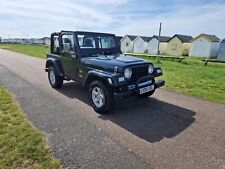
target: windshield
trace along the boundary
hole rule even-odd
[[[82,49],[108,49],[115,48],[116,46],[115,37],[111,35],[100,35],[96,34],[86,35],[79,34],[78,37],[79,47]]]

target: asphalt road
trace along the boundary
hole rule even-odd
[[[216,168],[221,169],[225,168],[225,105],[210,102],[179,94],[174,93],[161,89],[156,91],[153,97],[146,99],[130,98],[125,100],[117,101],[115,109],[111,114],[105,115],[99,115],[94,112],[88,102],[86,90],[74,82],[67,82],[61,90],[52,89],[49,84],[47,78],[47,73],[44,72],[45,61],[37,58],[31,57],[0,49],[0,83],[7,87],[15,96],[18,102],[34,126],[44,133],[47,138],[52,149],[55,157],[61,159],[63,166],[70,168],[110,168],[117,169],[126,168],[130,169],[153,168],[164,168],[169,169],[180,168],[184,169],[205,168]]]

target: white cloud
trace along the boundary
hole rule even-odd
[[[23,0],[0,0],[0,4],[1,8],[0,13],[0,36],[7,37],[33,37],[48,36],[51,32],[63,30],[78,30],[99,31],[117,33],[118,35],[133,34],[145,35],[150,36],[158,33],[159,22],[163,22],[162,34],[171,36],[177,33],[195,36],[200,33],[206,33],[215,34],[221,38],[225,38],[224,26],[225,28],[225,4],[219,4],[215,3],[192,6],[190,5],[186,5],[173,8],[173,10],[158,6],[154,6],[150,4],[144,6],[138,1],[135,3],[128,2],[128,0],[97,0],[93,1],[87,0],[82,1],[74,0],[70,2],[70,0],[63,1],[55,0],[41,0],[37,1]]]
[[[163,35],[168,35],[172,36],[177,33],[190,35],[195,36],[198,34],[203,33],[215,34],[221,38],[225,38],[225,33],[224,29],[225,25],[225,4],[210,4],[196,7],[189,7],[180,11],[175,11],[171,13],[166,13],[160,16],[144,18],[138,20],[134,20],[131,18],[124,20],[124,23],[122,27],[116,30],[117,34],[123,35],[126,34],[133,34],[151,36],[158,33],[159,25],[161,21],[163,25],[162,30]]]
[[[120,5],[125,4],[129,1],[127,0],[95,0],[90,2],[93,2],[91,3],[102,4],[116,5]]]
[[[10,32],[17,32],[19,33],[14,33],[10,36],[17,36],[21,32],[20,36],[24,36],[24,34],[30,34],[30,36],[40,36],[45,35],[52,31],[58,31],[62,29],[100,29],[104,28],[112,22],[112,18],[108,15],[99,11],[83,5],[77,3],[73,4],[66,2],[57,2],[57,3],[53,0],[46,1],[42,0],[32,2],[25,0],[18,0],[16,4],[14,1],[4,1],[4,0],[0,2],[1,9],[0,12],[0,25],[7,25],[7,27],[11,27],[10,31],[2,27],[0,29],[4,34],[10,34]],[[6,16],[7,20],[3,20],[1,16]]]

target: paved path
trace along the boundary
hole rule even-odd
[[[64,166],[70,168],[135,168],[164,168],[169,169],[180,168],[184,169],[197,168],[225,168],[225,105],[218,104],[162,90],[158,90],[151,98],[144,100],[135,98],[131,98],[117,102],[115,109],[110,115],[97,115],[88,104],[87,93],[85,89],[73,82],[66,83],[62,89],[57,91],[51,88],[47,79],[47,73],[44,72],[45,60],[27,56],[3,50],[0,49],[0,83],[6,86],[15,96],[18,102],[32,123],[45,134],[56,157],[61,159]]]

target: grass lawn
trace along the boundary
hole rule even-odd
[[[43,135],[34,128],[31,125],[27,120],[26,116],[22,112],[21,110],[16,104],[9,93],[4,87],[0,85],[0,168],[3,169],[13,168],[18,169],[30,168],[57,169],[61,168],[59,161],[54,159],[51,155],[51,152],[49,148]]]
[[[46,52],[47,54],[50,50],[50,48],[45,46],[34,45],[30,45],[16,44],[0,44],[0,48],[21,53],[32,56],[40,58],[46,58]]]
[[[214,63],[210,63],[206,66],[204,66],[204,62],[201,62],[202,58],[187,57],[182,63],[178,63],[178,61],[166,60],[161,59],[159,64],[156,62],[157,60],[147,56],[141,56],[141,58],[148,60],[152,62],[156,65],[161,67],[164,73],[162,78],[166,80],[165,88],[174,91],[182,93],[217,102],[225,104],[225,64]]]
[[[139,56],[142,58],[150,61],[161,67],[163,70],[164,74],[162,78],[166,80],[165,88],[169,90],[178,92],[217,102],[225,104],[225,64],[213,63],[208,63],[208,66],[204,66],[204,62],[201,61],[202,58],[187,57],[182,63],[178,63],[178,61],[164,60],[161,59],[161,63],[159,64],[156,63],[156,59],[146,56]],[[46,53],[49,52],[49,48],[41,46],[26,45],[12,44],[0,44],[0,48],[4,48],[6,49],[15,51],[42,58],[45,58]]]

